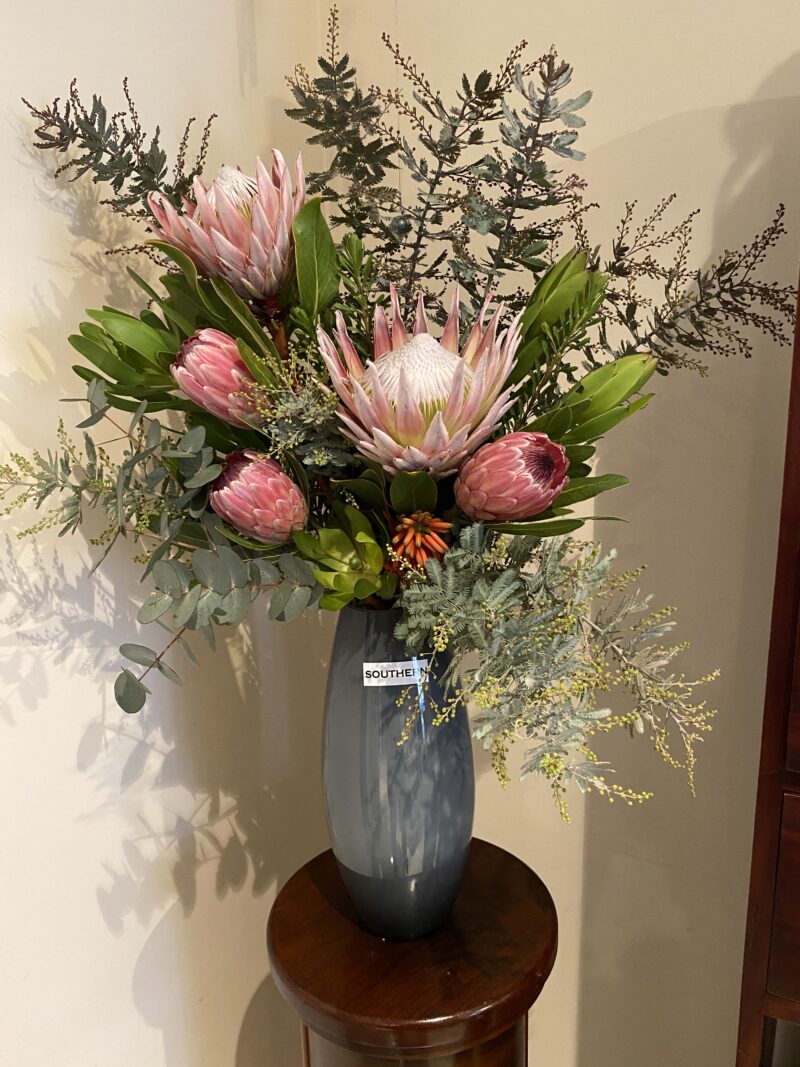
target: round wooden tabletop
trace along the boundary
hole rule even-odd
[[[332,852],[322,853],[299,870],[279,893],[269,917],[267,940],[274,981],[305,1024],[327,1039],[353,1050],[387,1056],[428,1052],[443,1055],[473,1047],[510,1028],[536,1000],[554,964],[557,945],[557,918],[554,904],[544,884],[523,862],[498,847],[477,839],[472,844],[464,881],[448,923],[433,934],[416,941],[383,941],[362,928],[343,885]]]

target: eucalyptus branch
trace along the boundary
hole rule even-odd
[[[150,672],[154,668],[158,669],[164,657],[182,638],[187,629],[187,626],[182,626],[169,642],[157,653],[152,663],[145,667],[145,668],[138,677],[138,681],[142,683],[144,679]]]

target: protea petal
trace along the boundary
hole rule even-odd
[[[426,314],[423,295],[420,293],[417,300],[416,313],[414,327],[414,335],[421,333],[428,333],[429,329]]]
[[[459,344],[460,295],[460,287],[456,285],[453,293],[449,315],[445,325],[441,340],[442,346],[452,352],[457,353]]]
[[[461,356],[471,367],[477,362],[473,357],[477,355],[480,343],[484,330],[485,315],[492,296],[490,292],[486,297],[482,305],[478,318],[474,323],[464,347],[461,352]]]
[[[406,369],[401,367],[396,410],[396,433],[398,441],[403,444],[419,444],[425,436],[426,424],[419,406],[415,399],[413,390]]]
[[[236,208],[224,191],[219,191],[215,199],[215,204],[221,230],[229,242],[236,244],[240,249],[248,246],[249,242],[251,226],[244,213]]]
[[[305,185],[301,156],[297,157],[294,195],[288,169],[281,153],[274,149],[272,171],[268,171],[260,159],[256,160],[256,177],[252,178],[233,167],[223,166],[208,189],[197,177],[193,182],[194,204],[189,204],[182,215],[166,200],[153,194],[148,198],[154,221],[153,228],[158,237],[180,249],[207,275],[223,277],[241,295],[262,301],[275,296],[286,284],[293,266],[292,222],[305,200]]]
[[[387,317],[385,311],[382,306],[378,306],[375,311],[373,319],[373,358],[376,360],[387,353],[392,348]]]
[[[364,368],[348,332],[345,320],[341,312],[336,311],[336,327],[334,335],[345,358],[345,363],[348,371],[354,378],[358,379],[362,377]]]
[[[392,307],[392,320],[391,335],[392,349],[396,350],[400,348],[408,342],[408,335],[402,320],[402,314],[398,295],[394,286],[390,286],[390,295]]]

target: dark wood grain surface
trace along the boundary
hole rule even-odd
[[[795,632],[795,638],[790,701],[789,706],[786,768],[796,772],[800,771],[800,633]],[[796,625],[800,629],[800,616]]]
[[[770,950],[776,946],[772,931],[778,854],[781,837],[781,814],[785,790],[796,788],[800,765],[796,757],[800,747],[798,715],[800,708],[792,709],[793,692],[800,683],[795,667],[800,599],[800,315],[796,323],[782,498],[767,673],[744,957],[736,1067],[759,1067],[765,1060],[762,1056],[765,1031],[771,1031],[770,1018],[787,1018],[786,1012],[776,1016],[776,1005],[767,990]],[[800,970],[800,958],[795,965]]]
[[[407,1053],[403,1054],[402,1063],[413,1063],[415,1067],[489,1067],[523,1067],[527,1062],[527,1025],[524,1017],[508,1030],[485,1043],[459,1052],[440,1054],[436,1053],[415,1055],[410,1059]],[[312,1031],[307,1031],[306,1060],[307,1067],[398,1067],[398,1057],[380,1053],[376,1055],[350,1050],[331,1043]]]
[[[309,1029],[348,1049],[395,1059],[427,1053],[441,1055],[457,1053],[493,1039],[514,1026],[537,998],[554,964],[557,945],[557,918],[553,901],[541,880],[521,861],[494,845],[476,839],[472,845],[463,885],[447,924],[434,934],[413,942],[382,941],[362,928],[346,893],[331,851],[321,854],[298,871],[277,896],[269,920],[267,938],[273,976],[280,990]]]
[[[768,982],[769,993],[782,998],[800,1001],[800,795],[786,794],[784,799],[779,857],[772,925],[772,940],[769,963]]]

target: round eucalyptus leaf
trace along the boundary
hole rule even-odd
[[[239,555],[231,548],[225,545],[220,545],[216,551],[218,556],[224,563],[229,573],[231,581],[234,587],[238,588],[246,586],[249,580],[248,570],[246,565]]]
[[[279,566],[282,573],[293,582],[299,585],[312,587],[317,583],[312,569],[306,561],[298,557],[285,552],[279,558]]]
[[[176,684],[181,685],[182,683],[181,679],[177,672],[162,660],[160,660],[157,665],[159,672],[164,675],[167,679]]]
[[[270,597],[268,616],[273,620],[283,620],[283,615],[284,609],[294,588],[291,583],[287,580],[274,589]]]
[[[207,588],[221,595],[227,594],[231,590],[232,581],[231,572],[219,552],[206,549],[197,549],[192,556],[192,565],[195,575],[200,583]]]
[[[223,598],[221,606],[215,614],[215,620],[224,625],[238,625],[244,620],[250,607],[251,597],[249,588],[238,587],[233,589]]]
[[[114,687],[115,699],[123,711],[129,714],[134,714],[141,710],[145,702],[148,690],[128,669],[124,669],[116,679]]]
[[[203,590],[201,585],[196,584],[184,595],[176,607],[173,619],[175,626],[179,628],[188,624],[189,620],[193,614]]]
[[[145,624],[152,622],[159,618],[169,610],[173,603],[173,598],[168,592],[154,592],[141,607],[136,617],[140,623]]]
[[[157,660],[157,654],[152,650],[145,646],[134,643],[125,643],[120,646],[120,652],[123,657],[143,666],[150,666]]]

